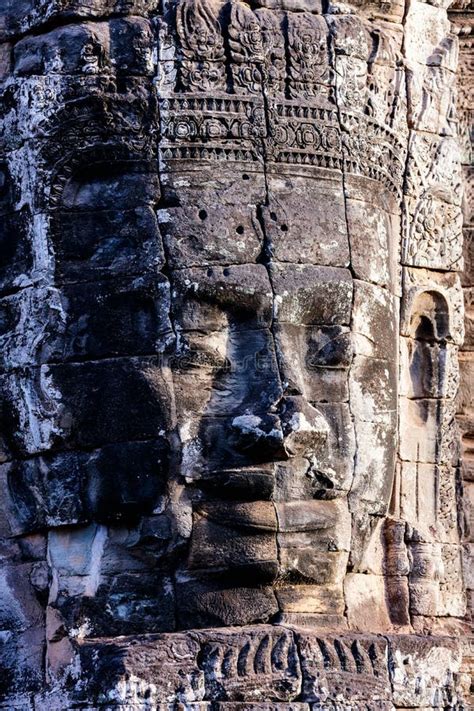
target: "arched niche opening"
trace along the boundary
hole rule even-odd
[[[437,527],[440,513],[440,470],[448,466],[446,443],[447,394],[449,387],[449,372],[452,345],[450,310],[446,297],[439,291],[427,290],[417,294],[411,304],[405,335],[401,337],[401,352],[400,443],[400,478],[399,505],[401,517],[420,532],[421,536],[428,535]]]
[[[455,506],[454,491],[455,470],[452,459],[452,443],[453,437],[451,400],[453,396],[452,375],[452,358],[456,348],[453,342],[450,306],[445,295],[437,290],[427,290],[418,293],[412,301],[406,329],[401,339],[400,457],[399,500],[399,516],[409,524],[407,538],[411,568],[409,576],[410,610],[412,615],[434,616],[443,615],[444,560],[440,543],[448,537],[452,540],[455,533],[451,524],[450,513]]]
[[[417,295],[413,301],[406,344],[409,374],[409,385],[407,394],[411,399],[434,398],[441,398],[445,392],[446,380],[447,343],[450,339],[450,330],[449,307],[445,298],[441,293],[433,291],[425,291]]]

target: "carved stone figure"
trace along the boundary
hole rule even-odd
[[[1,586],[0,709],[179,709],[219,711],[457,709],[470,708],[470,618],[472,582],[467,502],[472,488],[471,282],[468,138],[471,16],[461,3],[421,2],[351,2],[308,0],[20,0],[1,9],[0,245],[0,516]]]

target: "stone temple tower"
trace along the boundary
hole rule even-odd
[[[467,0],[133,0],[0,0],[0,710],[18,711],[369,711],[473,709],[471,690],[474,522],[470,524],[469,501],[474,501],[474,275],[471,138],[474,77],[472,10]]]

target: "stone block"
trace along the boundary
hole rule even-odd
[[[51,361],[59,356],[57,347],[63,333],[64,328],[63,311],[59,292],[53,288],[35,287],[27,287],[15,293],[0,299],[0,346],[1,350],[0,363],[4,372],[27,366],[32,366]]]
[[[418,65],[415,71],[408,71],[408,78],[407,92],[408,100],[408,123],[411,128],[436,134],[454,136],[456,135],[455,103],[455,73],[449,69],[442,66],[426,66]],[[433,54],[440,56],[447,54],[442,42],[440,47]],[[443,44],[447,44],[451,41],[447,37]],[[437,90],[432,90],[436,84]]]
[[[461,207],[446,201],[444,192],[432,190],[432,194],[427,190],[419,199],[409,198],[405,199],[404,233],[403,237],[404,245],[402,263],[411,266],[451,271],[462,271],[463,267],[462,256],[462,216]]]
[[[397,407],[398,369],[396,361],[390,360],[381,360],[374,358],[356,355],[350,370],[349,380],[351,411],[356,420],[367,422],[386,422],[387,414],[395,412]]]
[[[317,500],[282,502],[276,502],[275,507],[278,520],[279,531],[284,533],[299,532],[313,532],[317,530],[334,529],[337,535],[338,549],[347,550],[350,539],[350,519],[346,501],[342,499],[336,499],[331,501]]]
[[[466,529],[465,533],[468,540],[474,539],[474,481],[465,481],[463,484],[463,501],[464,505]]]
[[[0,45],[0,81],[3,82],[5,81],[11,72],[11,61],[12,47],[10,43],[6,42],[2,42]]]
[[[185,575],[178,577],[176,585],[177,615],[178,628],[201,628],[246,625],[258,622],[268,622],[279,612],[278,604],[272,587],[268,586],[253,587],[250,581],[242,586],[235,587],[211,580],[203,581]]]
[[[464,297],[465,319],[465,337],[464,350],[469,351],[474,350],[474,288],[468,287],[463,290]]]
[[[337,495],[339,491],[345,491],[350,487],[354,474],[354,459],[356,447],[355,433],[350,411],[349,404],[318,403],[317,407],[324,416],[329,426],[327,446],[318,451],[316,459],[316,469],[321,471],[327,486],[327,495],[331,497],[331,489]]]
[[[205,675],[206,695],[210,698],[218,700],[238,701],[249,694],[255,702],[283,701],[290,702],[299,695],[301,688],[301,672],[297,649],[292,632],[280,627],[263,625],[247,627],[241,630],[212,630],[195,633],[201,644],[200,663]]]
[[[459,356],[460,384],[457,402],[457,411],[462,415],[466,415],[471,418],[474,408],[474,359],[470,352],[461,352]]]
[[[2,255],[2,261],[0,267],[0,293],[14,289],[29,283],[30,273],[33,264],[31,247],[28,238],[29,217],[27,211],[23,211],[3,214],[0,223],[0,248]]]
[[[386,527],[386,521],[382,519],[375,524],[371,536],[364,549],[362,557],[358,564],[355,572],[373,575],[384,575],[388,570],[389,566],[388,562],[390,555],[390,543],[387,538]]]
[[[10,529],[10,535],[18,535],[40,530],[46,527],[77,524],[85,521],[87,517],[84,508],[84,475],[76,454],[67,453],[62,455],[40,457],[18,461],[0,466],[0,477],[4,487],[5,495],[2,499],[2,507]]]
[[[288,175],[284,177],[271,176],[269,182],[269,195],[268,204],[263,211],[263,226],[272,256],[277,261],[288,263],[297,263],[346,267],[349,263],[349,248],[341,177],[331,180],[312,179],[297,175]]]
[[[393,479],[395,472],[396,444],[397,427],[396,412],[388,412],[377,421],[370,421],[358,420],[355,424],[355,431],[358,444],[355,465],[353,486],[351,495],[360,500],[377,504],[374,508],[374,514],[377,510],[382,516],[387,510],[392,488]]]
[[[91,586],[97,586],[99,580],[93,575],[100,570],[100,558],[107,535],[106,527],[92,524],[88,526],[63,530],[51,531],[48,536],[48,554],[52,568],[64,575],[78,575],[82,577],[91,576]],[[87,583],[85,579],[83,588],[87,589]]]
[[[398,357],[398,299],[392,295],[387,290],[372,284],[360,281],[354,281],[354,299],[352,319],[352,328],[354,336],[354,346],[356,354],[374,358],[396,361]]]
[[[474,229],[468,226],[466,217],[464,214],[463,235],[463,248],[464,270],[461,276],[463,286],[472,287],[474,280],[472,276],[474,272]],[[474,214],[470,218],[469,222],[474,222]]]
[[[84,363],[43,366],[38,369],[27,369],[5,379],[5,400],[13,411],[10,417],[10,429],[5,429],[5,436],[14,440],[17,451],[29,454],[35,454],[53,446],[80,447],[95,447],[116,441],[154,439],[160,431],[166,431],[171,417],[169,402],[169,387],[160,358],[154,357],[138,359],[115,359]],[[43,417],[40,413],[42,405],[48,402],[48,417]],[[15,416],[23,423],[20,429],[15,425]]]
[[[109,526],[101,561],[101,570],[103,575],[112,578],[122,573],[138,573],[157,566],[172,551],[175,541],[172,529],[172,520],[168,513],[162,513],[149,516],[143,516],[138,523],[133,524],[126,522]]]
[[[388,653],[386,640],[382,637],[350,633],[337,635],[330,632],[320,634],[312,630],[304,631],[298,630],[296,634],[300,655],[303,680],[303,696],[310,704],[318,704],[317,708],[322,709],[327,708],[336,709],[338,704],[352,707],[364,704],[374,704],[373,708],[391,709],[391,690],[388,675]]]
[[[159,229],[154,213],[150,207],[144,206],[127,209],[116,199],[108,210],[61,211],[54,215],[52,223],[52,237],[56,258],[56,272],[59,280],[92,281],[99,277],[109,278],[113,276],[155,273],[164,260]]]
[[[280,373],[282,378],[291,390],[302,394],[311,402],[318,402],[324,400],[330,402],[344,402],[348,400],[347,374],[352,358],[352,341],[348,328],[337,326],[318,327],[314,326],[300,326],[288,323],[277,323],[273,329]]]
[[[455,543],[443,543],[441,550],[441,556],[443,569],[443,573],[440,582],[440,597],[439,612],[440,616],[464,618],[466,613],[465,574],[463,568],[463,564],[462,549],[457,540]]]
[[[436,400],[411,400],[404,397],[401,401],[401,455],[403,459],[419,462],[436,462],[438,434],[440,401]]]
[[[233,505],[225,502],[219,507],[202,507],[194,517],[188,562],[190,570],[222,570],[227,578],[239,579],[250,574],[255,581],[267,581],[275,578],[278,570],[278,560],[276,534],[276,517],[272,502],[254,502],[250,504]]]
[[[196,660],[201,646],[194,636],[183,634],[148,636],[144,637],[92,640],[83,643],[79,650],[81,676],[72,694],[75,701],[103,703],[128,705],[153,701],[160,704],[164,698],[170,702],[194,703],[203,699],[205,691],[204,684],[204,676]]]
[[[63,442],[69,445],[92,447],[116,441],[154,439],[159,432],[167,430],[171,420],[169,386],[159,358],[139,358],[135,359],[117,359],[86,363],[54,365],[49,368],[54,386],[62,401],[61,425]]]
[[[342,581],[346,570],[350,537],[350,519],[346,499],[330,501],[295,501],[284,503],[275,503],[279,522],[278,543],[281,574],[290,581],[300,581],[331,585]]]
[[[0,667],[2,671],[0,687],[0,694],[4,697],[10,693],[39,690],[42,682],[45,637],[43,610],[37,598],[30,577],[33,571],[32,563],[4,563],[0,576],[0,627],[1,631]]]
[[[414,531],[415,539],[411,541],[408,547],[411,565],[409,578],[410,610],[411,614],[429,617],[436,617],[440,611],[440,580],[443,574],[443,565],[440,545],[435,543],[418,542]]]
[[[258,467],[262,466],[266,467],[275,457],[283,455],[283,436],[276,415],[265,415],[261,413],[254,415],[239,415],[231,417],[215,416],[203,417],[200,421],[195,419],[180,418],[181,459],[180,470],[187,481],[204,481],[206,486],[214,486],[220,481],[226,480],[230,474],[235,480],[233,472],[237,471],[241,482]]]
[[[456,677],[460,667],[461,653],[455,641],[445,638],[430,638],[414,636],[389,636],[390,676],[393,687],[393,701],[396,706],[421,708],[426,707],[440,708],[447,703],[455,703],[456,693]]]
[[[199,267],[178,270],[172,273],[173,297],[173,319],[179,331],[199,330],[205,332],[259,329],[271,326],[272,318],[273,295],[267,269],[262,264],[239,264],[222,267],[218,265],[209,268]]]
[[[321,267],[301,265],[285,265],[273,264],[270,271],[271,279],[275,295],[276,309],[276,318],[277,322],[301,325],[348,325],[350,321],[353,289],[352,279],[348,270],[329,267]]]
[[[2,365],[6,369],[72,360],[96,359],[124,355],[151,355],[158,352],[165,352],[173,342],[169,317],[170,302],[168,281],[163,277],[157,275],[153,278],[141,278],[84,284],[64,285],[59,289],[49,288],[25,288],[16,294],[0,299],[0,345],[2,349]]]
[[[157,273],[153,278],[149,277],[123,280],[117,279],[112,282],[96,282],[89,284],[65,285],[60,291],[65,321],[64,336],[58,348],[57,359],[69,360],[94,359],[124,355],[150,355],[157,352],[165,351],[171,340],[171,324],[169,318],[170,303],[169,282]]]
[[[94,161],[87,166],[88,170],[78,169],[65,184],[58,207],[72,218],[77,217],[72,212],[83,212],[90,217],[91,212],[115,211],[119,205],[121,211],[133,211],[153,206],[160,193],[160,186],[158,176],[149,164],[135,160],[131,161],[132,165],[126,170],[119,160],[115,157],[115,165],[105,164],[101,161]]]
[[[437,503],[435,496],[438,475],[436,465],[414,462],[402,462],[401,469],[401,492],[400,511],[403,518],[411,523],[421,530],[426,531],[435,524],[437,513]]]
[[[158,210],[158,220],[167,250],[171,267],[185,267],[219,264],[238,264],[255,262],[263,247],[263,234],[258,218],[257,205],[264,202],[264,180],[262,172],[230,172],[223,170],[217,173],[202,163],[199,171],[179,172],[161,175],[163,179],[164,201],[170,205]],[[172,129],[179,133],[187,125],[183,117],[182,122],[178,119],[164,129],[168,136]],[[246,196],[245,201],[241,199],[242,194]]]
[[[15,73],[21,76],[36,75],[45,73],[86,74],[98,73],[104,66],[107,59],[106,54],[109,42],[109,27],[107,23],[97,23],[95,26],[87,23],[69,25],[38,36],[27,37],[16,44],[14,54],[14,67]]]
[[[315,435],[313,439],[301,437],[301,453],[294,452],[291,460],[278,462],[276,468],[275,499],[279,501],[310,498],[325,499],[334,499],[344,494],[350,488],[353,476],[353,465],[355,449],[354,432],[348,405],[317,403],[317,411],[324,419],[327,436],[321,443]],[[291,451],[291,440],[287,445],[285,440],[286,450]],[[297,494],[304,491],[304,495]]]
[[[124,523],[134,524],[143,516],[152,513],[159,504],[165,492],[169,469],[169,447],[167,441],[162,438],[156,440],[124,442],[108,445],[80,457],[79,463],[85,479],[85,484],[83,497],[85,514],[94,520],[111,524]]]
[[[30,693],[40,690],[43,682],[43,666],[45,646],[44,630],[38,625],[24,631],[2,632],[2,642],[0,650],[0,667],[2,671],[2,679],[0,687],[0,693],[6,701],[4,708],[9,711],[15,708],[19,711],[23,711],[29,707],[24,704],[29,702],[31,698]],[[11,692],[14,696],[12,706],[8,699]],[[28,692],[28,698],[22,695]],[[18,695],[15,700],[16,691]]]
[[[435,340],[413,339],[400,337],[400,394],[412,399],[421,398],[446,398],[453,399],[457,396],[460,378],[458,358],[458,347],[450,344],[439,343]]]
[[[440,55],[440,47],[450,33],[450,25],[446,13],[442,8],[427,4],[417,0],[410,8],[407,18],[406,33],[408,38],[406,47],[407,57],[410,61],[424,64],[439,63]],[[426,29],[422,35],[416,29],[421,25]],[[450,67],[453,69],[455,65]]]
[[[356,15],[346,14],[348,15],[337,16],[329,18],[329,23],[333,36],[334,48],[337,54],[343,56],[348,56],[363,60],[367,60],[369,55],[370,39],[367,24],[362,17]]]
[[[350,629],[359,632],[367,632],[374,633],[386,632],[392,625],[388,605],[388,599],[384,576],[377,575],[354,573],[349,573],[344,580],[344,596],[347,608],[347,616]]]
[[[282,390],[272,334],[270,328],[217,334],[189,333],[179,339],[179,349],[171,361],[178,417],[181,422],[194,417],[201,407],[204,417],[219,417],[258,416],[263,420],[267,419],[269,410],[281,398]]]
[[[395,230],[394,234],[400,234],[400,220],[401,208],[396,189],[394,189],[395,175],[403,169],[399,161],[403,158],[404,150],[404,145],[400,143],[396,149],[398,153],[398,160],[392,163],[391,168],[392,173],[391,178],[377,184],[377,190],[374,190],[374,181],[365,175],[363,171],[349,173],[345,176],[344,191],[348,204],[357,202],[369,212],[375,210],[377,214],[386,215],[388,219],[387,226]],[[393,272],[396,280],[391,290],[399,296],[401,289],[399,270],[398,266]],[[360,210],[354,210],[351,219],[353,224],[352,235],[356,234],[354,228]],[[356,159],[357,153],[350,144],[345,150]],[[363,276],[361,280],[375,283],[374,279]],[[359,129],[349,125],[348,131],[356,131]],[[355,260],[361,269],[360,261],[356,255]],[[353,244],[357,255],[358,249],[357,244]],[[364,269],[368,268],[367,262]],[[349,227],[350,237],[351,232]]]
[[[413,624],[410,606],[410,589],[407,576],[392,576],[385,578],[386,592],[386,600],[387,608],[392,628],[396,629],[399,633],[407,632],[411,632]]]
[[[200,479],[196,482],[201,489],[212,494],[216,494],[225,495],[239,500],[245,497],[248,500],[265,501],[271,499],[275,488],[275,476],[271,468],[266,465],[262,465],[261,467],[253,466],[242,468],[231,468],[213,472],[202,472]]]
[[[111,523],[136,521],[139,516],[151,512],[164,491],[168,462],[168,448],[164,441],[117,443],[89,453],[78,453],[66,452],[41,456],[0,465],[0,477],[4,483],[7,494],[4,498],[2,507],[10,535],[19,535],[47,528],[84,523],[91,519]]]
[[[85,6],[82,0],[65,0],[59,5],[55,3],[49,3],[37,7],[32,0],[21,0],[13,6],[7,8],[2,28],[8,36],[14,36],[32,30],[38,29],[49,20],[56,18],[60,21],[72,16],[85,19],[90,18],[100,19],[112,16],[119,12],[121,7],[120,0],[108,0],[105,7],[97,0],[92,0]],[[126,8],[131,15],[143,15],[145,10],[156,10],[157,4],[154,0],[148,6],[144,0],[133,0]]]
[[[173,587],[170,578],[159,569],[144,566],[136,573],[132,567],[123,571],[115,569],[113,578],[107,574],[110,570],[110,553],[109,532],[105,527],[93,524],[87,527],[55,530],[49,533],[48,556],[56,585],[50,601],[60,617],[58,627],[66,627],[70,636],[95,637],[111,634],[120,635],[173,630],[175,626]],[[57,642],[64,634],[57,637]]]
[[[458,142],[453,136],[440,136],[419,132],[413,130],[410,134],[407,161],[407,171],[406,194],[418,200],[422,191],[437,197],[449,204],[460,205],[462,192],[462,173],[460,147]]]
[[[102,578],[101,584],[92,596],[87,590],[81,589],[79,580],[73,578],[70,580],[60,579],[62,596],[56,604],[63,617],[63,623],[69,635],[89,638],[111,636],[135,635],[174,631],[175,627],[175,601],[172,580],[159,570],[150,572],[128,573],[121,574],[112,579]]]
[[[284,614],[293,614],[330,615],[338,615],[342,617],[344,613],[344,599],[341,585],[330,585],[288,584],[282,583],[276,590],[276,594],[280,610]]]
[[[55,434],[55,427],[59,415],[58,406],[51,391],[51,382],[47,377],[47,367],[43,367],[36,370],[35,375],[28,369],[18,371],[14,374],[0,375],[0,420],[2,424],[2,431],[0,437],[0,445],[1,457],[2,461],[8,461],[19,455],[26,456],[46,450],[53,446]],[[43,417],[41,410],[38,406],[41,396],[49,401],[52,405],[48,418]],[[42,392],[38,397],[38,390]]]
[[[347,552],[318,549],[318,545],[330,545],[317,534],[279,534],[278,541],[280,548],[280,571],[291,582],[301,582],[318,585],[332,585],[341,583],[346,571],[349,557]]]
[[[474,542],[468,542],[463,547],[463,554],[465,577],[465,582],[467,590],[474,590]]]
[[[399,227],[397,223],[397,218],[379,207],[369,205],[363,200],[347,199],[346,204],[349,235],[351,250],[351,264],[354,270],[355,277],[359,280],[376,284],[394,291],[396,287],[397,276],[394,264],[399,237]],[[370,252],[370,259],[366,258]]]

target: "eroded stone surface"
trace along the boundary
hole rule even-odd
[[[0,9],[0,556],[4,562],[0,583],[0,707],[7,709],[102,709],[320,711],[468,708],[473,655],[468,642],[472,602],[473,388],[474,301],[470,147],[472,71],[472,16],[465,2],[311,2],[307,0],[165,0],[19,0]]]

